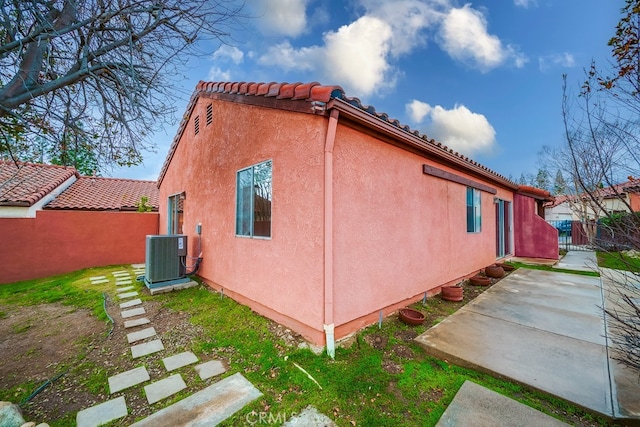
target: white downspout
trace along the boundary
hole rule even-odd
[[[333,290],[334,292],[333,273],[333,152],[337,127],[339,113],[337,109],[332,109],[330,113],[324,151],[324,326],[326,338],[326,347],[327,353],[331,358],[335,358],[335,341],[333,311]]]

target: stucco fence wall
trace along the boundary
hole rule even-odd
[[[143,263],[145,258],[145,235],[150,234],[158,234],[158,213],[91,211],[63,211],[45,210],[37,212],[36,218],[0,218],[0,284],[45,277],[91,267],[129,263]]]

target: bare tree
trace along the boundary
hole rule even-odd
[[[640,0],[626,0],[621,19],[609,44],[612,48],[614,62],[610,71],[604,73],[592,63],[580,88],[577,109],[569,101],[564,77],[562,110],[565,128],[566,146],[552,153],[567,180],[567,186],[574,192],[569,198],[584,207],[584,215],[600,219],[599,234],[604,230],[610,232],[610,239],[593,239],[600,250],[615,253],[627,271],[623,273],[616,272],[602,274],[608,285],[608,297],[603,309],[608,319],[611,340],[615,346],[614,357],[623,364],[640,372],[640,288],[637,284],[640,280],[639,264],[622,255],[618,250],[622,247],[636,251],[640,250],[640,214],[634,211],[626,193],[635,185],[636,191],[640,191],[640,187],[636,184],[640,171]],[[620,183],[629,175],[629,185]],[[618,209],[612,208],[611,201],[617,202]]]
[[[100,164],[132,165],[141,162],[143,150],[154,149],[148,136],[172,119],[174,92],[180,80],[178,71],[185,68],[190,56],[205,54],[201,43],[212,43],[210,47],[229,42],[231,30],[242,20],[242,4],[230,0],[0,0],[0,156],[14,160],[29,160],[44,139],[59,159],[66,156],[68,141],[82,140]]]

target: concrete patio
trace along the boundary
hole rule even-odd
[[[610,358],[611,349],[607,345],[607,330],[603,317],[604,294],[611,285],[610,279],[555,272],[534,270],[521,268],[515,271],[457,312],[415,339],[428,353],[456,364],[470,367],[504,377],[564,399],[593,412],[613,418],[640,420],[640,385],[637,372],[632,372]],[[585,255],[576,257],[576,262],[583,264]],[[571,263],[565,262],[562,268],[571,268]]]

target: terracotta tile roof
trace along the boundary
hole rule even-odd
[[[553,202],[555,198],[551,194],[549,191],[541,189],[536,187],[525,185],[518,185],[518,192],[527,195],[531,197],[549,202]]]
[[[24,163],[18,163],[17,165],[11,161],[0,160],[0,205],[11,206],[31,206],[36,203],[64,182],[75,175],[79,176],[73,167],[40,164]]]
[[[436,150],[441,155],[464,165],[475,171],[498,180],[515,189],[517,185],[503,176],[495,172],[475,161],[422,134],[406,125],[402,125],[398,120],[389,118],[388,114],[376,112],[375,107],[363,105],[359,99],[354,97],[347,97],[341,87],[336,85],[322,85],[318,82],[306,83],[278,83],[274,82],[266,83],[244,82],[208,82],[200,81],[196,86],[175,136],[158,178],[158,187],[162,181],[193,110],[200,96],[210,96],[214,94],[241,95],[241,96],[270,98],[274,100],[305,101],[309,104],[309,113],[316,112],[316,105],[328,103],[333,100],[340,100],[372,116],[397,128],[405,133],[405,138],[419,138],[424,146]]]
[[[155,181],[146,181],[125,179],[82,176],[54,200],[46,205],[44,209],[85,210],[136,210],[142,196],[149,197],[148,205],[152,206],[154,211],[158,211],[159,201],[159,192]]]

